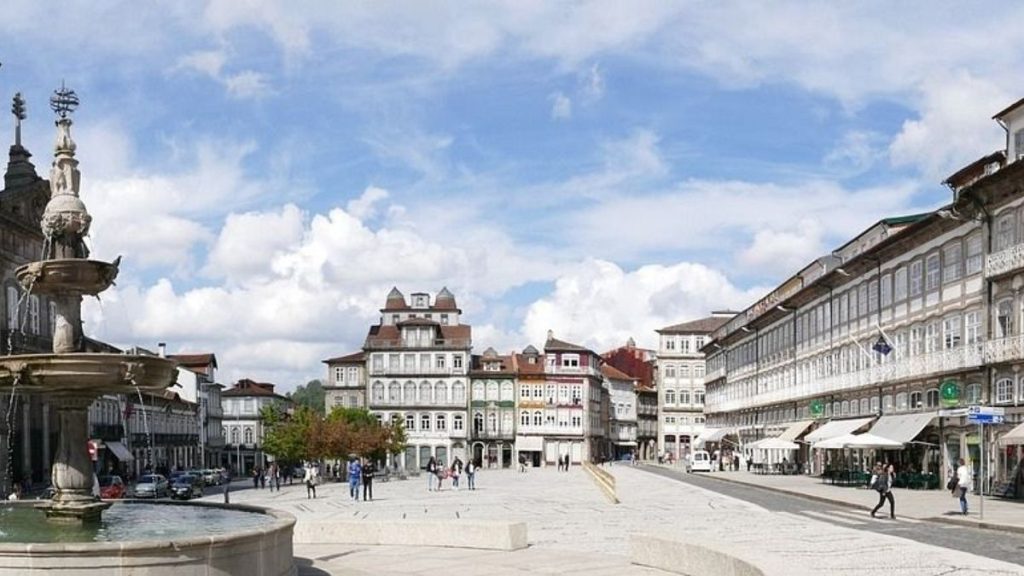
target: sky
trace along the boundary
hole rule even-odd
[[[936,209],[952,197],[941,181],[964,165],[1005,145],[1005,133],[990,117],[1024,95],[1024,47],[1012,22],[1024,21],[1024,6],[1011,3],[897,2],[544,2],[531,0],[450,2],[214,0],[60,2],[7,0],[0,24],[0,97],[22,92],[29,108],[22,135],[41,176],[47,177],[55,133],[47,98],[63,81],[82,98],[73,129],[82,175],[81,195],[94,219],[89,242],[95,259],[123,258],[117,285],[84,306],[85,333],[116,345],[216,353],[225,386],[243,378],[275,383],[282,392],[327,373],[323,360],[358,350],[393,285],[405,294],[451,289],[473,331],[474,352],[541,346],[549,329],[559,338],[605,352],[634,338],[639,346],[656,347],[658,329],[722,309],[744,309],[781,281],[882,218]],[[13,141],[12,116],[0,128]]]

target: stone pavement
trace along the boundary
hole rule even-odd
[[[984,503],[984,516],[982,519],[980,495],[968,495],[969,513],[966,517],[959,513],[959,499],[944,490],[914,490],[895,487],[893,491],[898,515],[916,519],[936,521],[1024,533],[1024,501],[986,497]],[[710,473],[711,477],[820,500],[851,507],[869,510],[877,503],[877,493],[866,487],[838,486],[822,482],[819,478],[803,475],[759,475],[741,471],[716,472]]]
[[[407,521],[421,519],[448,519],[452,530],[460,530],[460,520],[527,521],[530,548],[511,552],[449,548],[357,546],[343,544],[294,544],[297,561],[302,575],[459,573],[503,574],[663,574],[659,571],[629,564],[629,536],[652,535],[674,538],[726,550],[765,569],[767,574],[835,574],[899,576],[917,574],[1024,574],[1024,567],[872,532],[851,529],[788,513],[773,513],[755,505],[653,475],[628,466],[612,466],[621,505],[610,504],[582,468],[563,473],[547,468],[525,472],[483,470],[478,475],[478,491],[453,491],[448,482],[441,493],[427,492],[425,477],[376,484],[374,502],[351,502],[345,484],[322,484],[316,500],[307,500],[304,488],[297,484],[278,492],[251,489],[232,493],[232,501],[267,506],[292,512],[300,523],[328,519]]]

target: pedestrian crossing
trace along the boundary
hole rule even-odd
[[[781,513],[789,517],[803,520],[809,518],[821,521],[852,527],[863,527],[870,524],[907,525],[919,524],[923,521],[899,516],[893,520],[881,511],[876,518],[871,518],[868,511],[832,509],[827,511],[817,510],[803,510],[793,513]]]

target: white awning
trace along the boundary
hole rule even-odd
[[[1019,445],[1024,444],[1024,423],[1021,423],[999,439],[999,443],[1002,445]]]
[[[870,430],[871,434],[903,443],[910,442],[927,426],[933,421],[937,414],[933,412],[910,414],[881,416]]]
[[[805,441],[812,444],[828,439],[850,434],[869,423],[873,417],[842,420],[834,420],[827,423],[809,434],[805,437]]]
[[[779,438],[768,438],[757,442],[754,448],[760,450],[775,450],[794,451],[799,449],[799,445],[793,442]]]
[[[699,447],[705,443],[710,442],[720,442],[725,436],[736,433],[732,428],[722,428],[718,429],[712,428],[705,428],[700,434],[694,442],[695,447]]]
[[[543,451],[543,436],[516,436],[515,443],[516,449],[519,451]]]
[[[109,441],[104,444],[114,455],[119,460],[123,462],[131,462],[134,458],[130,452],[121,442],[113,441]]]
[[[778,438],[785,441],[795,442],[800,435],[815,422],[812,420],[808,420],[806,421],[799,421],[791,424]]]
[[[860,434],[846,434],[817,442],[812,446],[816,449],[840,449],[844,448],[863,449],[872,449],[876,448],[889,449],[897,449],[901,448],[905,445],[900,442],[886,438],[880,437],[870,433]]]

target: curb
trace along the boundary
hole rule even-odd
[[[871,510],[872,506],[853,503],[842,500],[838,500],[791,490],[754,484],[717,476],[705,476],[711,479],[737,485],[798,497],[805,499],[858,510]],[[937,516],[929,517],[913,518],[916,520],[975,528],[996,531],[1024,534],[1024,526],[1007,525],[977,520],[966,520]]]
[[[591,463],[585,462],[583,466],[590,476],[609,500],[613,504],[619,504],[620,502],[616,495],[615,480],[614,476],[610,473],[604,470],[598,468]]]

